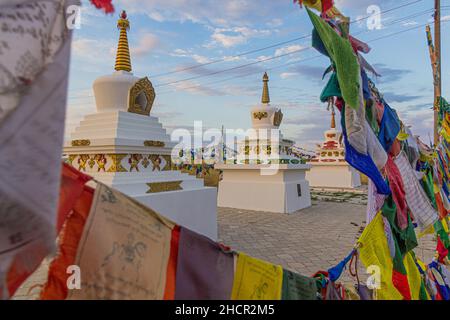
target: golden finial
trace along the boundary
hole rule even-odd
[[[268,86],[269,78],[267,74],[267,72],[266,71],[263,77],[263,89],[261,102],[264,104],[269,104],[270,102],[269,90]]]
[[[129,72],[132,70],[131,66],[131,62],[128,42],[127,35],[127,31],[130,27],[129,21],[128,21],[126,12],[123,10],[118,21],[117,26],[120,30],[119,42],[118,45],[115,66],[115,70],[118,71],[122,70]]]
[[[334,108],[332,108],[332,112],[331,123],[331,128],[334,129],[336,128],[335,116],[335,112]]]

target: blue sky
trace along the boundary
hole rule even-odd
[[[270,79],[270,92],[272,104],[281,108],[284,114],[282,130],[285,137],[296,141],[298,145],[313,149],[315,144],[323,141],[323,131],[328,128],[330,116],[325,104],[320,103],[319,96],[326,82],[321,80],[321,75],[330,62],[324,57],[311,59],[319,53],[309,48],[311,39],[306,38],[252,54],[234,57],[239,54],[310,34],[312,27],[305,10],[301,10],[289,0],[230,0],[226,1],[208,0],[113,0],[116,10],[116,14],[106,16],[83,0],[81,29],[75,30],[72,48],[68,114],[66,124],[66,133],[70,132],[85,114],[95,112],[92,83],[99,76],[113,72],[118,33],[116,26],[117,16],[123,8],[127,11],[131,25],[129,35],[133,72],[138,77],[148,76],[155,88],[157,97],[152,111],[169,131],[179,127],[191,128],[195,120],[202,120],[205,127],[248,128],[250,124],[249,109],[260,101],[262,75],[267,69]],[[432,112],[433,90],[431,69],[424,27],[419,27],[431,19],[433,0],[424,0],[381,15],[382,29],[369,31],[365,20],[351,25],[351,33],[365,42],[407,29],[418,27],[410,31],[369,43],[372,49],[365,57],[383,76],[374,80],[390,105],[396,109],[405,123],[412,126],[413,132],[428,142],[428,134],[432,132]],[[366,16],[368,5],[378,5],[382,11],[415,1],[365,0],[336,0],[336,6],[346,15],[356,19]],[[450,66],[446,61],[449,44],[447,31],[450,24],[442,23],[442,62],[443,96],[450,97],[446,79],[450,74]],[[296,50],[302,51],[281,57],[209,76],[203,75],[263,60]],[[216,60],[225,61],[163,76],[157,76],[170,71],[175,71]],[[443,8],[442,20],[450,19],[450,8]],[[198,78],[169,85],[168,83],[198,76]]]

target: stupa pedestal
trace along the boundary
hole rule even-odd
[[[116,62],[116,72],[110,75],[100,77],[93,83],[97,112],[86,116],[72,134],[71,139],[65,143],[64,150],[68,162],[79,170],[92,176],[96,179],[132,197],[182,226],[188,228],[217,241],[217,217],[216,188],[204,187],[203,180],[171,169],[171,151],[174,144],[156,117],[149,115],[156,95],[151,82],[146,78],[135,77],[131,72],[126,31],[121,26],[129,26],[125,15],[118,21],[121,34]]]
[[[260,174],[265,170],[270,170],[267,165],[256,164],[252,165],[248,164],[220,164],[215,166],[216,169],[223,170],[223,179],[219,183],[218,206],[223,207],[229,207],[250,210],[281,213],[292,213],[311,206],[311,201],[309,185],[305,178],[305,172],[310,169],[310,165],[304,164],[287,164],[279,165],[276,174],[266,175]]]
[[[282,120],[282,114],[280,109],[270,106],[267,73],[263,79],[264,83],[262,103],[251,110],[252,126],[256,133],[257,138],[250,138],[240,142],[238,146],[238,156],[236,160],[228,160],[224,163],[216,164],[215,168],[223,171],[223,177],[219,184],[218,206],[269,212],[286,213],[292,213],[304,208],[311,206],[309,183],[305,178],[305,172],[310,169],[310,164],[305,164],[299,159],[290,154],[290,147],[294,145],[292,141],[284,139],[278,129]],[[276,140],[269,132],[276,132]]]
[[[336,130],[335,120],[333,111],[332,115],[331,128],[324,133],[325,141],[321,144],[317,146],[316,155],[317,156],[310,161],[311,166],[311,170],[306,174],[306,178],[309,182],[311,187],[326,189],[353,189],[361,186],[360,173],[346,162],[345,157],[345,150],[344,146],[340,140],[340,132]]]

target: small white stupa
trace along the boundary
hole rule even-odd
[[[171,159],[171,151],[174,144],[156,117],[150,115],[155,96],[154,88],[147,77],[141,78],[134,76],[131,72],[131,63],[127,35],[129,22],[124,11],[118,22],[120,34],[114,74],[97,78],[93,85],[97,111],[85,117],[71,135],[71,140],[65,143],[64,150],[69,163],[79,170],[92,176],[96,179],[132,197],[179,224],[215,240],[217,239],[217,217],[216,188],[204,187],[203,180],[179,171],[172,170]]]
[[[270,101],[268,83],[269,79],[266,72],[263,78],[263,90],[261,103],[253,108],[250,113],[254,135],[246,138],[238,143],[238,159],[228,159],[222,164],[216,164],[215,168],[223,171],[223,179],[219,182],[218,206],[270,212],[291,213],[310,206],[311,202],[309,185],[305,178],[305,172],[311,167],[291,154],[291,148],[295,142],[283,138],[279,128],[282,121],[283,115],[280,109],[270,105]]]
[[[341,133],[336,129],[335,116],[335,112],[333,107],[330,129],[324,132],[325,141],[321,144],[317,144],[316,155],[310,162],[312,166],[306,177],[309,182],[311,187],[327,189],[352,189],[361,186],[361,181],[359,172],[348,164],[345,159],[345,148],[342,139]]]

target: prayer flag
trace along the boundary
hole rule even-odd
[[[176,279],[176,288],[175,299],[180,300],[229,300],[231,296],[234,274],[234,253],[226,251],[218,244],[206,237],[189,230],[181,227],[178,254],[178,261]]]
[[[354,109],[360,108],[360,95],[359,97],[360,85],[359,81],[360,73],[360,67],[356,56],[348,39],[345,39],[338,35],[336,31],[331,28],[326,22],[306,8],[307,12],[325,47],[330,57],[333,61],[335,65],[340,88],[341,88],[342,95],[347,105]]]
[[[359,253],[361,260],[366,268],[373,266],[380,271],[380,286],[377,290],[376,296],[382,300],[387,300],[391,299],[396,300],[402,299],[402,296],[392,283],[393,264],[384,230],[383,221],[381,213],[378,213],[369,225],[367,225],[358,241],[360,245]]]
[[[272,264],[249,256],[243,253],[239,253],[238,257],[231,298],[233,300],[280,300],[283,278],[283,270],[281,266]]]
[[[318,291],[315,279],[309,277],[303,276],[288,270],[283,270],[282,300],[317,300]]]
[[[60,181],[61,155],[63,142],[71,35],[66,23],[66,11],[69,6],[80,3],[74,0],[63,1],[59,0],[49,5],[48,1],[39,0],[31,1],[24,0],[14,1],[1,1],[0,8],[0,23],[2,27],[0,34],[0,141],[0,299],[12,296],[17,288],[39,265],[45,257],[55,249],[58,192]]]
[[[83,273],[81,280],[81,289],[69,291],[67,299],[117,299],[156,300],[163,299],[166,285],[167,266],[169,261],[172,231],[174,224],[138,202],[123,194],[98,182],[91,208],[78,248],[75,264],[79,266]]]

